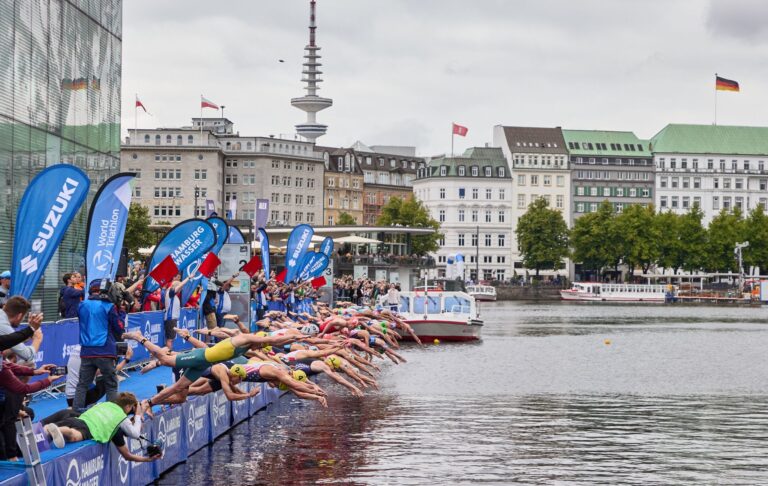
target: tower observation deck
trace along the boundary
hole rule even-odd
[[[328,126],[316,122],[316,113],[333,105],[332,99],[318,96],[319,84],[323,81],[320,76],[323,72],[318,69],[323,65],[318,61],[321,57],[317,52],[321,49],[315,44],[316,18],[316,0],[310,0],[310,8],[309,43],[305,48],[303,76],[301,80],[305,85],[306,95],[301,97],[291,99],[291,105],[307,113],[306,122],[295,125],[297,133],[306,139],[313,142],[319,137],[325,134]]]

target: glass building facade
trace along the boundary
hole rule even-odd
[[[15,221],[18,204],[29,181],[43,168],[58,163],[74,164],[86,171],[92,180],[90,197],[80,210],[32,299],[40,303],[48,321],[56,317],[58,289],[62,286],[61,276],[66,272],[84,269],[85,230],[91,199],[102,182],[119,171],[122,0],[0,0],[0,271],[10,269],[14,229],[24,221]]]

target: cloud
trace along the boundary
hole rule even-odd
[[[711,0],[706,21],[707,27],[714,35],[733,38],[738,40],[752,42],[757,41],[763,43],[768,41],[768,24],[766,20],[768,16],[768,2],[761,0]]]

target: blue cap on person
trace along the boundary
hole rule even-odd
[[[6,270],[1,273],[0,274],[0,279],[10,279],[11,277],[11,272]]]
[[[91,281],[89,285],[89,292],[96,292],[100,291],[101,287],[102,280],[100,279],[94,279],[96,280]]]

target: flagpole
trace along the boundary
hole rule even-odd
[[[202,104],[203,96],[201,93],[200,98],[200,142],[202,146],[203,144],[203,135],[202,110]]]
[[[452,132],[451,149],[451,156],[453,159],[454,155],[454,144],[455,134],[453,128],[453,122],[451,132]]]
[[[134,127],[134,138],[138,138],[137,131],[137,108],[138,108],[137,104],[138,98],[137,94],[135,94],[134,113],[135,122]],[[136,140],[131,140],[132,144],[136,144]]]
[[[714,100],[714,125],[717,125],[717,91],[718,93],[717,84],[717,78],[718,74],[716,73],[715,72],[716,78],[716,86]]]

